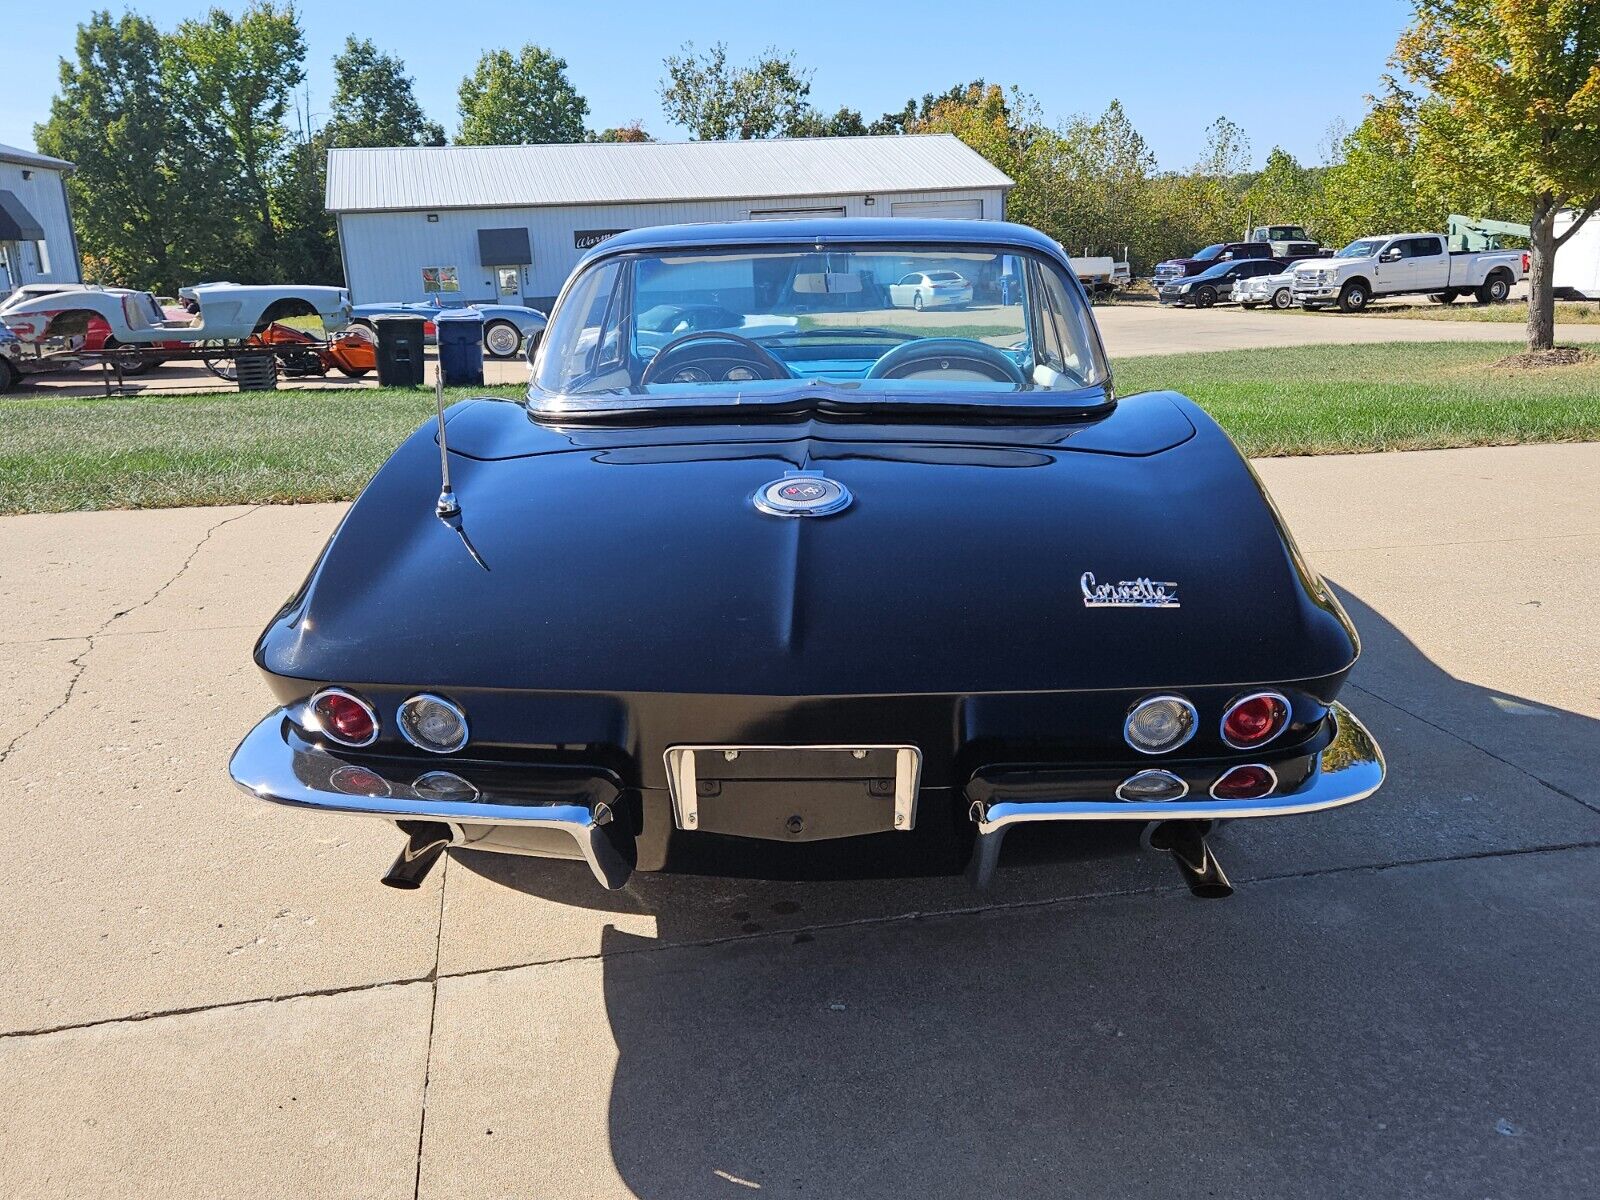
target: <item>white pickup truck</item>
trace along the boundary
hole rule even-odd
[[[1360,312],[1372,299],[1405,294],[1426,294],[1445,304],[1472,292],[1482,304],[1506,301],[1513,285],[1527,274],[1527,253],[1520,251],[1450,252],[1443,234],[1401,234],[1359,239],[1336,252],[1332,258],[1301,262],[1294,267],[1293,299],[1308,310],[1335,304],[1345,312]]]

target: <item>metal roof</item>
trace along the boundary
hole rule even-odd
[[[858,194],[1010,188],[1012,180],[951,134],[933,134],[679,143],[574,143],[507,146],[404,147],[371,149],[339,148],[329,150],[326,201],[330,212],[474,208],[500,208]]]
[[[75,170],[75,165],[67,161],[5,144],[0,144],[0,162],[14,163],[24,166],[71,172]]]

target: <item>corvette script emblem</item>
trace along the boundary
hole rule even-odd
[[[1176,581],[1154,581],[1147,577],[1118,581],[1114,583],[1097,583],[1093,572],[1083,572],[1080,582],[1085,607],[1143,607],[1180,608]]]

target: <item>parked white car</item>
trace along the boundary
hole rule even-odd
[[[1294,268],[1299,263],[1291,263],[1286,270],[1272,274],[1243,278],[1235,281],[1231,293],[1231,300],[1250,310],[1264,304],[1282,310],[1293,307]]]
[[[1411,233],[1358,239],[1335,253],[1333,258],[1303,261],[1294,267],[1293,299],[1310,310],[1335,304],[1345,312],[1362,311],[1372,299],[1407,294],[1429,294],[1445,302],[1473,292],[1481,304],[1506,301],[1514,284],[1526,276],[1528,255],[1523,251],[1450,252],[1444,235]]]
[[[918,310],[927,308],[969,305],[973,299],[973,285],[957,272],[945,270],[926,272],[912,272],[889,286],[890,302],[896,307],[908,307]]]
[[[165,321],[160,306],[149,292],[79,287],[12,300],[0,308],[0,320],[22,343],[35,344],[52,338],[84,335],[96,316],[106,324],[119,344],[142,344],[245,339],[277,319],[315,314],[329,333],[345,328],[351,313],[349,292],[342,288],[292,285],[252,286],[217,283],[182,289],[180,295],[198,306],[198,314],[192,322]]]
[[[1600,214],[1589,218],[1555,255],[1552,279],[1553,288],[1557,297],[1572,300],[1600,300]],[[1554,231],[1557,237],[1565,235],[1578,217],[1578,212],[1569,209],[1557,214]]]

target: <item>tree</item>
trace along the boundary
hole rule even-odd
[[[584,140],[591,142],[614,143],[646,143],[654,141],[644,128],[641,120],[636,119],[626,124],[598,131],[589,131]]]
[[[567,62],[536,45],[528,43],[515,57],[506,49],[484,52],[473,73],[462,80],[458,91],[461,122],[456,141],[464,145],[535,144],[584,141],[589,105],[566,77]]]
[[[942,94],[926,93],[919,99],[909,99],[903,109],[883,115],[868,126],[867,132],[871,134],[898,134],[910,132],[916,124],[929,120],[935,108],[942,103],[959,103],[972,94],[982,94],[986,89],[985,81],[980,78],[964,84],[956,84]]]
[[[1269,155],[1266,165],[1244,193],[1243,204],[1247,224],[1296,221],[1303,222],[1310,219],[1318,190],[1313,174],[1282,148],[1275,146]]]
[[[681,48],[681,53],[662,60],[668,74],[658,87],[664,113],[670,123],[686,128],[696,140],[754,139],[793,135],[803,128],[811,113],[809,101],[811,71],[796,66],[793,54],[770,48],[745,68],[729,65],[725,43],[718,43],[702,56],[690,41]]]
[[[177,126],[177,136],[199,150],[205,160],[205,177],[182,180],[198,209],[190,266],[197,273],[226,273],[266,279],[280,278],[277,254],[279,231],[273,200],[279,173],[291,144],[285,120],[295,89],[304,78],[304,41],[293,5],[279,6],[271,0],[257,0],[237,18],[220,9],[212,9],[205,19],[184,21],[167,40],[163,63],[164,99]]]
[[[1530,351],[1550,350],[1554,336],[1553,258],[1556,251],[1600,208],[1600,0],[1414,0],[1414,19],[1396,46],[1395,63],[1439,99],[1454,146],[1439,138],[1419,155],[1419,172],[1447,180],[1460,180],[1478,188],[1517,194],[1530,217],[1531,269],[1527,337]],[[1560,238],[1554,234],[1555,215],[1568,206],[1578,217]]]
[[[66,178],[81,248],[91,279],[168,291],[181,281],[172,252],[184,218],[179,202],[183,193],[171,150],[179,145],[161,90],[162,36],[150,22],[129,12],[115,19],[102,10],[78,27],[74,59],[60,63],[60,93],[52,100],[49,118],[34,129],[40,151],[75,162],[78,171]]]
[[[344,51],[333,59],[335,86],[329,119],[324,127],[328,145],[340,147],[382,147],[445,144],[442,126],[427,119],[415,97],[413,83],[400,59],[378,51],[371,40],[347,36]]]

